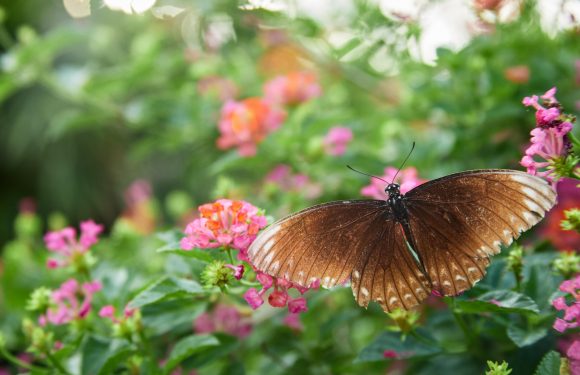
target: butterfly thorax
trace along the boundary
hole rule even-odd
[[[388,196],[387,202],[391,209],[397,221],[407,223],[408,221],[408,214],[407,209],[405,205],[405,200],[404,196],[400,192],[400,187],[398,184],[392,183],[385,188],[385,192]]]

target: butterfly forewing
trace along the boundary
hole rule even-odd
[[[524,231],[536,224],[555,203],[556,194],[547,182],[541,179],[522,172],[507,170],[481,170],[458,173],[428,182],[412,190],[405,196],[409,219],[410,234],[413,239],[415,248],[433,284],[434,289],[445,295],[455,295],[468,289],[485,275],[485,270],[489,262],[489,257],[499,252],[501,244],[508,245]]]

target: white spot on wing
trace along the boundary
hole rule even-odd
[[[456,281],[466,281],[468,280],[464,277],[460,275],[456,275],[455,278]]]
[[[366,297],[370,296],[369,295],[369,292],[367,288],[363,287],[360,290],[362,294]]]
[[[476,272],[479,270],[475,267],[470,267],[466,269],[468,270],[466,271],[469,273]]]
[[[358,279],[360,278],[360,274],[358,270],[354,270],[353,273],[353,278]]]
[[[393,303],[398,301],[398,298],[396,297],[391,297],[389,300],[389,304],[392,305]]]
[[[451,284],[448,280],[444,280],[442,283],[443,286],[451,286]]]

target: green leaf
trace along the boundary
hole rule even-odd
[[[212,347],[194,356],[183,362],[183,368],[192,369],[200,368],[207,364],[213,363],[214,361],[227,355],[238,349],[240,345],[240,341],[235,337],[225,334],[217,333],[213,335],[218,339],[220,343],[218,346]]]
[[[83,374],[112,374],[119,364],[131,354],[135,352],[134,348],[133,348],[124,341],[120,340],[114,340],[110,341],[92,336],[90,336],[83,348],[82,361],[81,366]]]
[[[172,298],[185,297],[191,295],[197,295],[205,293],[205,292],[201,285],[195,281],[187,279],[183,279],[174,277],[163,277],[136,295],[128,304],[130,308],[138,308],[164,300]]]
[[[509,337],[518,347],[522,347],[534,344],[535,343],[543,338],[547,335],[548,331],[546,327],[522,327],[515,323],[508,325],[507,333]]]
[[[217,338],[211,335],[192,335],[180,340],[175,346],[171,352],[164,368],[164,373],[167,374],[174,368],[183,361],[197,353],[204,351],[210,348],[219,346],[220,342]]]
[[[539,313],[539,309],[536,303],[529,297],[523,294],[507,290],[498,290],[496,291],[492,291],[479,296],[477,300],[467,300],[457,301],[456,305],[462,312],[467,313],[496,312],[505,313]]]
[[[191,332],[191,321],[207,309],[207,303],[193,302],[190,299],[182,300],[171,300],[148,305],[142,309],[142,318],[144,326],[148,328],[154,336],[166,333],[170,331],[179,332]]]
[[[170,254],[174,254],[180,256],[189,258],[193,258],[201,261],[207,263],[211,262],[213,259],[212,257],[206,250],[198,249],[187,250],[181,249],[179,243],[171,243],[157,249],[156,252]]]
[[[441,350],[434,342],[433,345],[429,345],[418,340],[412,336],[402,337],[400,333],[390,332],[384,332],[372,343],[363,349],[355,361],[358,362],[383,361],[385,360],[385,350],[393,351],[397,359],[403,359],[415,357],[430,356],[441,352]]]
[[[554,351],[549,351],[543,358],[537,368],[534,374],[537,375],[559,375],[560,373],[561,358],[559,354]]]

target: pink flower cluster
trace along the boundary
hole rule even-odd
[[[181,249],[190,250],[194,248],[210,248],[225,247],[239,250],[238,259],[248,261],[247,250],[259,231],[267,225],[267,221],[264,215],[260,213],[258,208],[244,201],[220,199],[212,203],[205,204],[197,208],[201,216],[186,226],[185,232],[186,236],[181,241]]]
[[[136,309],[133,309],[126,306],[124,310],[123,315],[120,319],[116,317],[116,308],[112,305],[106,305],[100,309],[99,314],[100,317],[110,319],[114,323],[119,323],[128,318],[134,316]]]
[[[541,176],[551,181],[555,181],[558,177],[554,174],[553,163],[566,157],[571,146],[570,142],[567,135],[572,129],[573,125],[562,113],[559,103],[555,98],[556,88],[554,87],[540,97],[543,101],[545,107],[538,103],[538,96],[526,97],[522,100],[524,105],[536,108],[536,127],[531,132],[531,144],[526,150],[524,156],[519,163],[526,168],[529,174]]]
[[[418,177],[418,173],[415,168],[411,167],[403,169],[398,173],[397,177],[393,182],[393,179],[397,173],[397,169],[393,167],[387,167],[384,171],[384,175],[380,177],[386,181],[397,183],[400,185],[400,192],[404,194],[426,181]],[[386,199],[385,187],[385,183],[375,178],[371,178],[371,184],[362,188],[361,190],[361,194],[376,199]]]
[[[68,227],[58,231],[48,232],[44,237],[46,247],[51,251],[61,255],[64,259],[59,260],[54,258],[47,259],[47,268],[56,268],[69,265],[73,257],[77,255],[86,253],[90,247],[98,242],[98,236],[103,230],[103,226],[95,223],[92,219],[80,223],[81,234],[78,242],[76,236],[76,231],[73,227]]]
[[[351,142],[353,138],[353,134],[351,129],[346,127],[332,127],[325,137],[323,143],[327,154],[333,156],[338,156],[343,155],[346,151],[347,145]]]
[[[223,332],[237,337],[241,339],[247,337],[251,332],[253,327],[249,319],[245,319],[238,309],[232,306],[222,304],[218,304],[213,311],[203,313],[196,318],[194,322],[194,329],[196,333],[204,333]]]
[[[280,108],[281,105],[302,103],[320,95],[321,89],[314,74],[303,72],[297,72],[275,78],[264,85],[264,96],[247,98],[240,101],[228,100],[222,108],[218,127],[221,134],[216,143],[219,149],[237,148],[240,155],[245,157],[255,155],[257,151],[257,145],[265,139],[267,135],[279,128],[286,118],[286,112]]]
[[[266,99],[272,103],[284,105],[292,105],[302,103],[308,101],[321,95],[322,91],[317,79],[316,75],[310,72],[293,72],[286,75],[276,77],[268,82],[264,85],[264,91]]]
[[[265,100],[261,98],[250,98],[240,101],[227,101],[222,108],[220,121],[218,126],[221,134],[217,141],[218,148],[223,149],[228,149],[236,146],[241,156],[252,156],[256,154],[257,150],[256,145],[262,141],[270,133],[279,128],[286,117],[286,113]]]
[[[569,294],[572,298],[572,302],[569,306],[566,301],[566,297],[564,296],[559,297],[552,301],[552,305],[559,311],[564,311],[563,319],[557,318],[553,326],[557,331],[562,332],[566,331],[568,329],[575,328],[580,326],[580,274],[574,278],[569,280],[566,280],[560,285],[559,290]]]
[[[61,325],[77,319],[83,319],[87,316],[91,309],[92,300],[94,294],[102,289],[102,284],[98,281],[94,281],[81,284],[75,279],[70,279],[61,285],[59,289],[52,292],[52,302],[54,306],[48,308],[45,314],[41,315],[39,319],[39,324],[44,326],[48,323],[56,325]]]
[[[307,311],[306,299],[303,297],[291,298],[289,294],[290,289],[295,288],[302,295],[310,289],[317,289],[320,284],[318,280],[308,287],[304,287],[281,278],[274,277],[256,270],[258,282],[263,286],[259,292],[256,288],[251,288],[244,294],[244,298],[254,310],[264,304],[264,295],[269,289],[273,288],[268,297],[268,301],[271,306],[281,308],[287,306],[290,313],[295,314]]]

